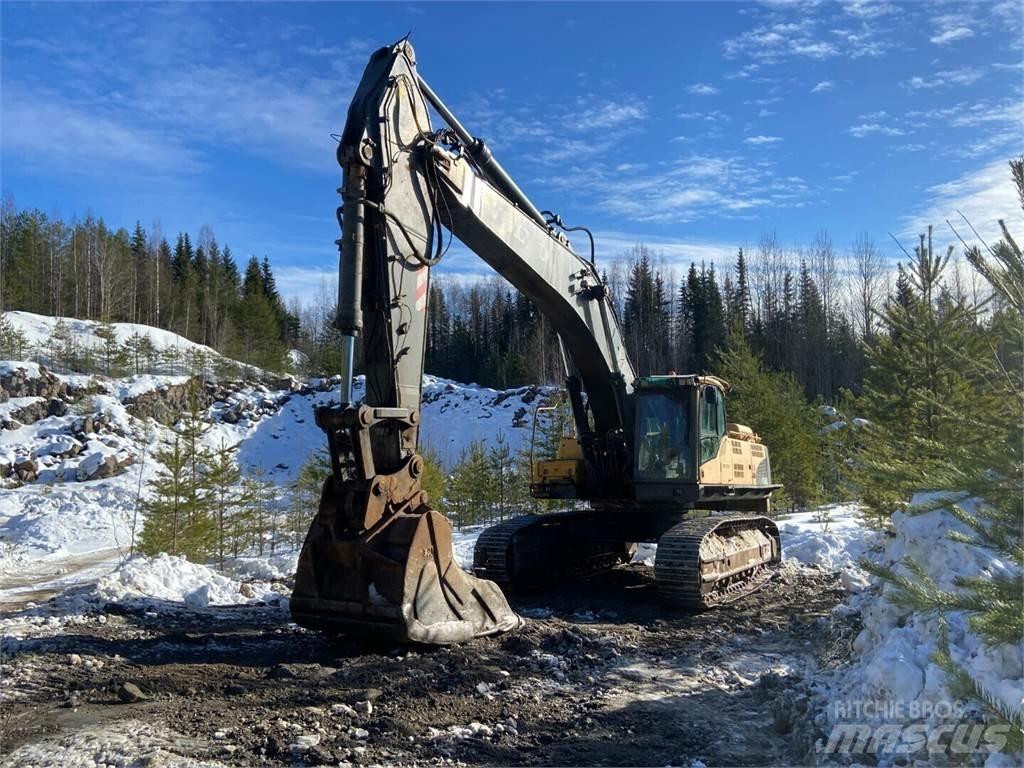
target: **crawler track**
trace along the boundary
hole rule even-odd
[[[670,603],[689,609],[701,610],[733,602],[760,589],[772,576],[781,558],[781,546],[777,526],[769,518],[759,516],[697,518],[683,521],[666,532],[659,541],[655,565],[655,577],[660,595]]]

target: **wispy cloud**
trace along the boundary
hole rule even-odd
[[[288,302],[293,299],[299,299],[303,304],[307,304],[322,290],[332,297],[336,296],[338,273],[336,269],[331,270],[307,268],[286,265],[274,267],[274,274],[277,287],[283,298]]]
[[[604,129],[616,127],[629,123],[634,123],[644,120],[647,115],[646,105],[636,101],[621,102],[607,101],[594,106],[590,106],[580,113],[568,117],[566,122],[567,126],[575,130],[585,130],[593,128]]]
[[[811,88],[811,93],[820,93],[830,91],[834,89],[835,85],[834,81],[828,80],[819,81],[819,82]]]
[[[719,89],[711,84],[703,83],[690,84],[686,89],[687,93],[694,95],[698,95],[705,96],[714,95],[719,93]]]
[[[745,138],[744,142],[748,144],[758,146],[778,143],[783,141],[782,137],[767,135],[756,135]]]
[[[947,13],[934,16],[931,20],[935,28],[935,34],[930,37],[930,42],[937,45],[945,45],[975,36],[974,30],[965,24],[965,15],[961,13]]]
[[[948,219],[959,229],[966,229],[958,213],[962,213],[990,244],[1000,238],[998,219],[1006,219],[1011,231],[1024,225],[1024,219],[1006,161],[999,160],[977,168],[950,181],[931,186],[925,191],[930,200],[927,205],[904,218],[904,233],[912,235],[923,231],[930,224],[934,226],[942,241],[959,244],[944,222]]]
[[[736,57],[744,55],[757,59],[771,61],[788,56],[822,59],[838,55],[838,49],[828,41],[815,37],[814,23],[806,19],[799,22],[780,22],[756,27],[724,42],[723,49],[726,57]]]
[[[939,45],[943,45],[973,37],[974,33],[970,28],[962,26],[952,28],[943,30],[930,38],[930,42]]]
[[[851,127],[847,129],[848,133],[858,138],[862,138],[873,134],[889,136],[902,136],[907,135],[907,131],[896,127],[883,125],[878,123],[863,123]]]
[[[978,81],[983,75],[982,71],[976,68],[967,66],[951,70],[940,71],[930,76],[915,76],[899,84],[909,90],[936,89],[956,85],[970,85]]]
[[[893,4],[886,2],[876,2],[869,0],[849,0],[842,4],[843,11],[847,14],[862,19],[874,19],[896,13],[898,9]]]
[[[165,177],[196,172],[204,166],[201,153],[185,144],[177,135],[155,127],[144,127],[111,110],[80,105],[51,91],[36,90],[31,92],[17,85],[10,85],[4,89],[2,128],[4,149],[14,151],[22,162],[44,163],[50,172],[70,175],[114,173],[114,178],[124,174],[155,173]]]
[[[729,121],[731,118],[723,112],[718,110],[712,110],[710,111],[687,111],[679,113],[678,117],[685,120],[693,120],[713,123]]]

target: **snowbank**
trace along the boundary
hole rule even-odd
[[[154,557],[139,556],[127,561],[112,573],[99,579],[95,588],[96,595],[105,601],[122,603],[142,599],[179,603],[184,603],[188,608],[201,609],[213,605],[227,605],[251,602],[265,597],[266,585],[262,585],[258,592],[250,589],[248,598],[242,591],[242,584],[204,565],[193,563],[183,558],[165,554]]]
[[[838,504],[826,506],[810,511],[778,516],[777,521],[782,539],[784,558],[834,571],[847,571],[855,569],[858,561],[879,538],[863,527],[860,507],[855,504]]]
[[[897,606],[891,601],[895,588],[873,579],[873,590],[855,595],[839,610],[860,613],[864,626],[854,643],[855,661],[839,670],[823,684],[822,693],[831,703],[827,709],[833,724],[848,719],[851,706],[859,702],[887,703],[881,716],[859,718],[862,723],[891,724],[894,718],[924,721],[930,729],[951,716],[958,722],[978,717],[950,694],[945,673],[931,660],[940,640],[941,618],[933,612],[921,613]],[[945,508],[923,514],[913,515],[897,512],[892,519],[894,536],[886,540],[883,552],[872,554],[871,559],[908,575],[902,559],[913,558],[943,589],[956,590],[956,578],[1006,573],[1020,579],[1021,574],[988,550],[949,539],[951,532],[969,533]],[[1010,710],[1019,711],[1024,703],[1024,647],[1018,645],[988,646],[970,629],[966,613],[956,612],[947,616],[950,656]],[[878,754],[882,765],[891,764],[896,754]],[[929,495],[917,495],[913,504],[928,502]],[[991,765],[1003,764],[1004,757],[990,757]]]
[[[22,311],[9,311],[2,314],[16,330],[20,330],[27,337],[29,344],[46,350],[54,328],[61,320],[75,340],[79,347],[101,348],[105,342],[96,332],[103,325],[98,322],[67,317],[63,318],[43,315]],[[131,323],[111,323],[118,343],[122,344],[130,338],[136,335],[147,338],[156,352],[175,350],[181,353],[190,352],[201,352],[215,359],[220,355],[207,346],[195,343],[175,333],[146,325]]]

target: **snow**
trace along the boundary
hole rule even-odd
[[[956,715],[960,707],[946,687],[946,674],[931,660],[939,644],[943,618],[932,612],[919,612],[895,605],[893,585],[871,578],[871,589],[851,596],[839,611],[860,613],[864,627],[853,643],[856,658],[820,683],[820,695],[831,702],[888,702],[891,710],[906,715],[916,713],[932,728],[951,712]],[[893,537],[873,540],[885,547],[861,548],[875,562],[894,568],[897,572],[908,573],[901,561],[912,557],[943,589],[957,590],[956,579],[1000,572],[1021,579],[1021,574],[1010,564],[1002,561],[991,551],[953,540],[949,534],[968,532],[945,507],[920,514],[894,513],[892,520]],[[965,612],[953,612],[946,617],[950,656],[977,681],[1011,710],[1019,711],[1024,701],[1024,647],[1018,644],[989,647],[971,629]],[[934,501],[939,494],[916,494],[912,506]],[[893,754],[879,755],[883,765],[891,764]],[[837,708],[834,704],[829,709],[836,721]],[[969,500],[960,504],[973,508],[975,501]],[[1004,758],[992,757],[989,761],[996,765]]]
[[[2,314],[15,328],[25,334],[30,344],[45,349],[48,345],[54,328],[61,320],[80,347],[102,348],[104,340],[95,333],[103,325],[98,322],[67,317],[63,318],[43,315],[22,311],[9,311]],[[190,341],[175,333],[150,326],[132,323],[112,323],[117,341],[122,344],[128,339],[137,334],[148,339],[156,351],[160,352],[171,349],[181,352],[202,352],[215,358],[220,355],[209,347]]]
[[[248,602],[253,599],[242,596],[241,583],[204,565],[193,563],[183,558],[165,554],[161,554],[154,557],[138,556],[127,561],[112,573],[99,579],[95,588],[96,595],[106,601],[123,603],[141,598],[152,600],[183,603],[193,609],[202,609],[212,605],[228,605]]]
[[[848,571],[855,568],[858,560],[867,554],[867,550],[877,538],[865,531],[859,507],[855,504],[837,504],[826,506],[810,511],[781,515],[777,521],[782,539],[783,555],[787,559],[833,571]]]
[[[0,361],[0,376],[7,376],[20,370],[29,379],[40,378],[42,375],[39,364],[33,362],[21,361]]]
[[[23,397],[14,397],[5,402],[0,403],[0,420],[12,418],[11,417],[16,413],[22,409],[29,406],[43,401],[43,397],[33,396],[27,396]]]
[[[186,384],[190,381],[190,377],[185,375],[168,375],[138,374],[125,379],[120,379],[110,383],[107,387],[108,392],[118,400],[123,401],[139,397],[141,395],[172,385],[181,385]]]

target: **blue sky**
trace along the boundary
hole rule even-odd
[[[1024,81],[1021,3],[1013,0],[972,4],[906,2],[330,4],[2,3],[0,181],[19,207],[37,207],[66,216],[94,211],[116,227],[158,223],[167,237],[206,224],[241,257],[269,254],[286,294],[305,296],[335,269],[337,167],[331,134],[340,132],[349,99],[370,52],[411,32],[422,73],[473,133],[482,136],[535,203],[596,230],[600,260],[643,240],[682,269],[692,260],[730,261],[736,249],[773,230],[784,244],[800,247],[825,228],[841,251],[865,231],[894,259],[899,255],[887,232],[910,241],[921,226],[931,221],[950,240],[944,219],[961,209],[986,236],[1001,215],[1021,229],[1020,209],[1008,182],[1005,161],[1024,150]],[[449,273],[475,277],[488,271],[464,249],[456,249],[440,267]]]

